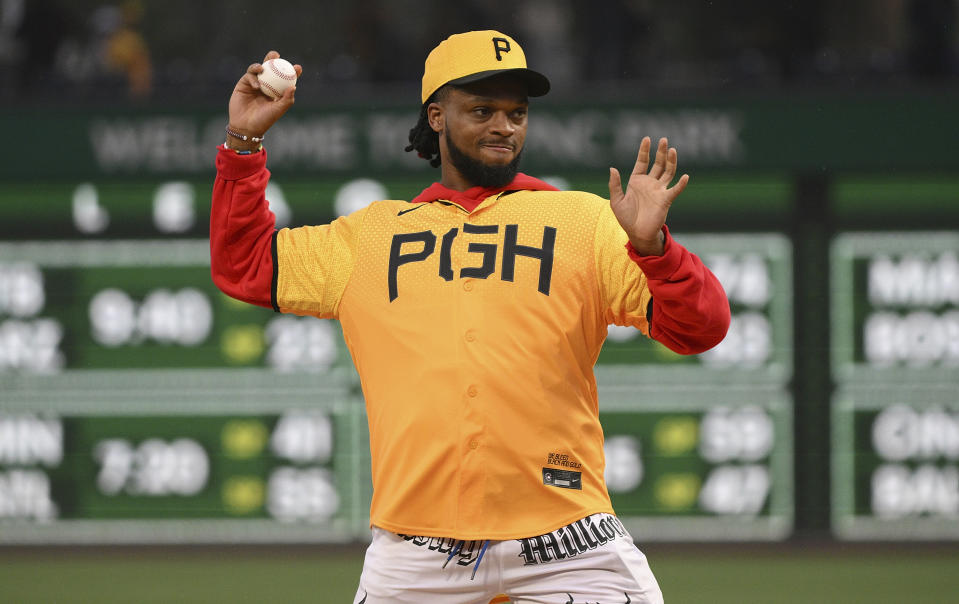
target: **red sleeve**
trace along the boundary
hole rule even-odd
[[[275,216],[269,209],[265,196],[265,191],[270,174],[266,167],[266,150],[254,154],[240,155],[220,145],[216,159],[217,175],[213,188],[210,227],[211,276],[218,288],[231,297],[260,306],[273,307],[274,271],[275,262],[274,255]]]
[[[653,297],[650,333],[652,338],[662,343],[675,352],[682,354],[698,354],[713,347],[724,339],[730,324],[730,310],[727,297],[719,281],[697,256],[672,239],[667,227],[663,226],[665,250],[663,256],[640,256],[628,242],[626,245],[630,258],[639,265],[646,276],[649,289]]]

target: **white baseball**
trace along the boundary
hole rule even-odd
[[[293,65],[289,62],[281,58],[277,58],[263,62],[263,71],[257,76],[260,86],[260,90],[268,96],[274,99],[280,98],[286,89],[296,84],[297,78]]]

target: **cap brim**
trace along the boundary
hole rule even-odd
[[[512,68],[510,69],[492,70],[484,71],[472,74],[447,82],[447,84],[458,85],[468,84],[502,74],[507,73],[514,74],[522,78],[527,85],[527,92],[528,96],[535,97],[542,96],[548,93],[550,89],[550,82],[545,76],[535,71],[525,68]]]

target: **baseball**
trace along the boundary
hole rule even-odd
[[[289,62],[281,58],[277,58],[263,62],[263,71],[257,76],[260,86],[260,90],[266,95],[274,99],[280,98],[286,89],[295,85],[297,78],[293,65]]]

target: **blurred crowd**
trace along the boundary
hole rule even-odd
[[[666,90],[700,88],[736,91],[803,86],[817,88],[955,83],[959,77],[959,35],[956,30],[958,0],[814,0],[774,2],[759,0],[460,0],[255,1],[250,0],[0,0],[0,104],[69,103],[110,99],[144,103],[173,100],[221,102],[243,69],[273,48],[304,66],[310,86],[326,95],[367,95],[391,85],[416,87],[427,51],[449,34],[470,29],[499,29],[520,40],[531,64],[549,75],[559,93],[574,97],[588,85],[609,88],[632,86]]]

